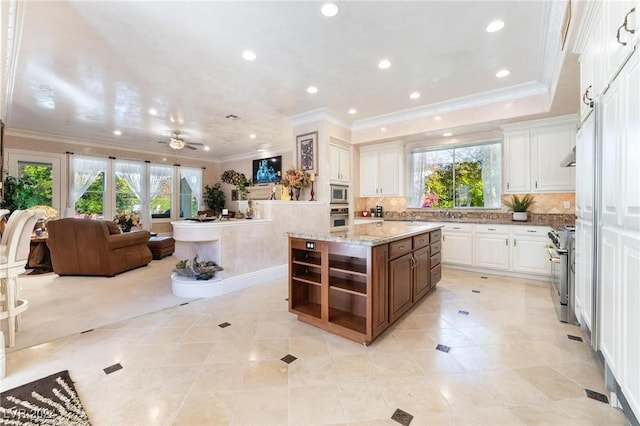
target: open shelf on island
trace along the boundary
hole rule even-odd
[[[359,333],[366,334],[366,318],[363,316],[359,316],[352,313],[341,310],[340,309],[330,308],[329,317],[329,322]]]
[[[330,281],[329,284],[331,289],[334,290],[341,291],[361,296],[366,296],[366,282],[360,282],[343,278],[335,277],[330,277]]]
[[[319,303],[309,302],[299,304],[292,307],[292,310],[297,313],[319,318],[321,317],[321,306]]]
[[[366,277],[367,273],[367,265],[359,263],[342,261],[338,260],[330,260],[329,266],[331,271],[336,271],[343,272],[355,275]]]

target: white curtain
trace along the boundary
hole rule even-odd
[[[501,144],[498,142],[486,146],[483,153],[482,174],[483,189],[484,203],[484,207],[491,208],[501,208]]]
[[[106,175],[107,165],[107,158],[90,157],[78,155],[73,155],[69,164],[69,193],[65,215],[67,217],[75,217],[75,205],[78,200],[85,192],[99,174],[104,172]]]
[[[411,162],[411,175],[409,207],[416,208],[421,208],[424,200],[425,177],[427,157],[424,152],[412,152],[410,156]]]
[[[189,186],[192,192],[196,198],[198,205],[198,210],[204,210],[204,206],[202,192],[202,169],[195,168],[181,167],[180,170],[181,179],[184,179]]]
[[[145,217],[144,212],[149,210],[149,199],[147,195],[147,185],[144,178],[145,174],[145,163],[136,161],[122,160],[116,160],[115,165],[115,174],[116,178],[123,178],[127,183],[132,191],[140,200],[140,216],[143,229],[150,229],[151,221],[149,213],[149,219],[145,224]]]
[[[156,165],[152,164],[149,167],[149,192],[148,205],[160,192],[163,185],[167,178],[171,179],[173,175],[173,166]],[[152,222],[151,206],[149,205],[148,210],[141,213],[147,218],[143,222],[149,223],[149,230]]]

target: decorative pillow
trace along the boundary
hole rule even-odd
[[[105,221],[106,224],[109,231],[109,234],[118,234],[122,233],[122,231],[120,227],[114,222],[110,221]]]

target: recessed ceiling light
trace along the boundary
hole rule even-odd
[[[150,108],[148,111],[149,114],[153,116],[156,116],[157,114],[157,110],[154,108]]]
[[[452,136],[452,132],[446,132],[441,135],[444,137],[448,137]]]
[[[352,108],[348,110],[348,113],[353,115],[354,114],[358,113],[357,112],[357,110],[353,108]]]
[[[378,64],[378,67],[381,69],[388,69],[391,65],[390,61],[386,59],[382,59]]]
[[[251,134],[248,136],[252,139],[256,139],[256,135],[255,134]]]
[[[439,121],[441,120],[441,116],[436,116],[435,115],[434,120]]]
[[[318,92],[318,89],[314,86],[310,86],[307,88],[307,92],[311,94],[314,94]]]
[[[114,135],[119,136],[123,133],[119,130],[114,130],[113,133]]]
[[[414,92],[409,95],[409,97],[412,99],[417,99],[421,97],[419,96],[421,96],[419,92]]]
[[[486,28],[486,32],[492,33],[495,32],[500,31],[505,25],[504,21],[499,20],[495,20],[490,23]]]
[[[242,53],[242,57],[246,60],[248,61],[252,61],[256,59],[256,56],[254,52],[252,51],[247,50]]]
[[[337,15],[339,11],[339,9],[337,5],[333,3],[327,3],[322,6],[321,11],[322,14],[327,17],[332,17]]]
[[[510,71],[506,69],[502,69],[496,73],[496,77],[501,78],[508,76],[510,73]]]
[[[209,151],[210,149],[210,147],[209,146],[205,146],[204,149],[205,151]]]
[[[386,127],[382,127],[379,129],[383,132],[386,132],[387,128],[386,130]]]

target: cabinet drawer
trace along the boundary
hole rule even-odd
[[[492,225],[477,224],[475,227],[475,233],[494,234],[505,234],[505,235],[509,233],[509,225]]]
[[[389,244],[389,257],[394,258],[400,256],[409,252],[412,250],[412,238],[406,238],[401,240],[393,242]]]
[[[469,233],[473,231],[473,224],[467,223],[461,223],[456,222],[452,223],[444,223],[443,226],[442,230],[446,231],[447,232],[469,232]],[[434,231],[432,232],[436,232],[438,231]]]
[[[442,231],[440,229],[430,232],[430,242],[432,243],[437,242],[441,240],[441,235]]]
[[[432,254],[430,258],[430,265],[432,269],[437,265],[439,265],[441,262],[441,252],[437,252],[439,253]]]
[[[318,252],[323,251],[326,246],[326,242],[312,241],[308,241],[301,239],[290,239],[290,247],[294,249],[298,249]]]
[[[433,242],[430,247],[431,251],[432,254],[439,253],[441,250],[441,241],[436,241],[438,242]]]
[[[424,247],[428,245],[430,241],[430,237],[429,233],[425,233],[413,237],[413,249],[416,249]]]
[[[441,265],[437,265],[436,267],[432,268],[431,269],[431,287],[435,286],[441,279],[442,275]]]

